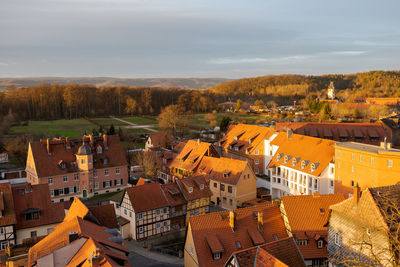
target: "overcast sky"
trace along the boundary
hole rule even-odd
[[[352,73],[378,69],[387,70],[400,69],[400,0],[374,0],[221,0],[0,0],[0,77],[71,76],[105,76],[134,78],[169,77],[219,77],[234,78],[275,74],[294,73],[305,74]]]

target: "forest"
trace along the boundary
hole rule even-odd
[[[333,81],[337,92],[337,95],[346,101],[352,101],[357,98],[372,97],[400,97],[400,71],[371,71],[369,72],[344,75],[340,74],[315,76],[295,75],[273,75],[251,78],[247,78],[229,81],[210,88],[211,92],[222,95],[231,95],[241,97],[262,97],[285,98],[289,97],[294,98],[301,99],[307,96],[318,96],[324,93],[330,82]]]

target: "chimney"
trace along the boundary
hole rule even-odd
[[[231,210],[229,213],[229,221],[230,227],[231,227],[233,232],[235,231],[236,227],[236,220],[234,211]]]
[[[105,150],[109,149],[108,148],[108,139],[107,134],[103,134],[102,138],[103,136],[103,141]]]
[[[290,127],[288,130],[287,128],[287,139],[290,139],[293,133],[293,131]]]
[[[318,192],[312,192],[312,196],[315,198],[320,197],[320,193]]]
[[[361,191],[359,186],[358,183],[357,184],[353,189],[353,205],[356,206],[357,206],[358,203],[361,195]]]
[[[262,212],[258,212],[257,215],[258,225],[257,223],[258,227],[258,231],[260,232],[263,232],[263,214]]]
[[[49,156],[51,154],[50,149],[50,140],[48,137],[46,141],[47,147],[47,152]]]
[[[89,134],[90,144],[93,148],[94,142],[94,138],[92,134]]]

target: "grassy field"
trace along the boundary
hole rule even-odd
[[[107,127],[111,127],[109,126],[114,125],[114,127],[125,126],[126,124],[118,120],[113,119],[109,118],[97,118],[92,120],[95,121],[95,122],[103,125]]]
[[[67,136],[73,138],[82,136],[85,132],[90,132],[96,126],[84,119],[74,119],[72,120],[66,120],[44,121],[29,121],[28,126],[15,126],[11,127],[11,134],[39,134],[47,136]]]
[[[142,125],[152,125],[157,124],[159,123],[155,120],[147,119],[148,118],[136,117],[123,117],[122,119],[135,124]]]
[[[217,113],[216,116],[218,123],[222,120],[223,117],[229,117],[234,121],[232,122],[252,123],[256,123],[257,121],[266,120],[267,118],[265,115],[261,114],[250,114],[230,113]],[[206,114],[192,114],[186,116],[189,125],[192,125],[200,127],[207,128],[209,127],[209,122],[205,118]]]

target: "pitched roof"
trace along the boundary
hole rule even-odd
[[[186,202],[185,198],[179,187],[177,183],[167,183],[169,184],[165,184],[161,185],[161,189],[163,190],[164,194],[165,195],[170,206],[179,206],[185,204]]]
[[[75,198],[75,199],[63,222],[57,225],[54,229],[54,231],[36,244],[29,250],[28,262],[28,266],[32,266],[36,260],[70,244],[75,240],[80,238],[91,239],[97,247],[101,249],[102,254],[107,255],[111,258],[111,262],[113,262],[115,258],[124,259],[126,260],[126,255],[129,251],[122,241],[122,243],[117,242],[118,237],[108,232],[109,228],[102,226],[97,223],[103,219],[97,220],[92,213],[79,199]],[[71,234],[76,235],[76,237],[72,239],[70,237]],[[80,251],[75,255],[82,255]],[[106,205],[106,209],[108,209],[110,205]],[[119,266],[121,265],[110,265],[109,266]],[[76,266],[73,263],[72,266]],[[97,213],[98,210],[94,212]],[[84,253],[83,255],[88,255]]]
[[[0,198],[1,204],[2,217],[0,217],[0,226],[2,226],[16,224],[16,217],[14,207],[13,197],[11,187],[9,182],[4,182],[6,183],[0,183],[0,190],[1,194]]]
[[[46,177],[56,175],[62,175],[71,172],[77,172],[76,159],[75,155],[77,154],[79,148],[82,144],[82,138],[70,139],[59,139],[49,140],[50,155],[47,150],[47,144],[45,140],[31,142],[30,145],[36,170],[39,177]],[[127,163],[124,150],[117,135],[108,136],[104,135],[104,137],[93,137],[93,141],[92,144],[89,137],[85,137],[85,143],[91,150],[93,154],[93,165],[95,169],[127,165]],[[66,168],[63,169],[58,166],[62,160],[66,164]],[[100,146],[102,148],[102,152],[98,154],[96,148]],[[106,164],[103,164],[104,157],[108,159]],[[31,167],[27,165],[27,171]]]
[[[64,218],[65,215],[63,203],[60,202],[56,203],[52,203],[50,197],[50,193],[48,184],[41,184],[33,185],[28,184],[12,187],[12,194],[13,196],[15,213],[17,221],[16,225],[16,229],[22,229],[39,226],[57,223],[61,222]],[[40,215],[38,220],[25,220],[25,214],[30,211],[39,211]]]
[[[104,205],[92,206],[88,207],[89,211],[94,215],[101,225],[102,225],[108,228],[119,228],[119,227],[116,216],[114,206],[113,204],[106,204]]]
[[[283,196],[281,198],[281,210],[287,218],[290,230],[297,240],[307,239],[309,244],[300,246],[299,247],[305,259],[312,258],[327,258],[327,250],[325,245],[323,248],[318,248],[317,241],[322,238],[327,243],[327,227],[324,226],[329,217],[329,207],[342,201],[345,200],[344,194],[334,194],[324,195],[317,194],[313,195]]]
[[[271,266],[293,266],[300,267],[305,266],[304,260],[297,246],[293,237],[288,237],[283,239],[275,241],[260,246],[252,247],[247,249],[236,251],[231,255],[237,259],[238,267],[257,266],[264,266],[262,267]],[[228,267],[228,262],[224,265]]]
[[[186,201],[189,201],[202,198],[205,197],[211,197],[212,193],[208,186],[208,185],[206,181],[203,177],[196,176],[192,176],[194,177],[189,177],[176,180],[176,182]],[[189,192],[190,187],[192,190],[192,192]]]
[[[248,164],[247,161],[240,160],[223,157],[219,158],[209,157],[203,157],[196,171],[196,175],[201,175],[208,181],[211,179],[230,184],[237,184],[241,175],[245,169]]]
[[[392,215],[392,211],[400,209],[400,184],[395,184],[397,185],[393,185],[371,188],[368,189],[376,205],[385,221],[389,229],[393,228],[393,223],[399,223],[398,218],[399,214]]]
[[[170,132],[164,131],[159,131],[154,133],[153,133],[148,136],[148,139],[150,139],[152,143],[153,147],[151,148],[164,148],[168,146],[172,146],[173,144],[173,138]]]
[[[149,183],[143,185],[126,188],[126,192],[131,202],[133,208],[135,212],[141,212],[169,206],[169,204],[163,192],[159,183]]]
[[[266,243],[288,237],[287,235],[279,209],[275,204],[268,204],[238,209],[234,210],[236,220],[235,225],[235,229],[233,232],[229,222],[229,211],[224,211],[194,216],[190,216],[189,221],[190,227],[197,256],[200,266],[220,266],[225,263],[232,253],[240,249],[246,249],[255,245],[251,239],[256,232]],[[219,241],[224,251],[221,256],[221,259],[213,260],[211,251],[211,247],[208,242],[212,242],[214,248],[215,240]],[[256,212],[262,212],[263,219],[262,232],[257,231],[258,224]]]
[[[234,149],[236,146],[238,149],[238,153],[246,154],[246,153],[252,153],[260,142],[263,142],[264,139],[268,139],[273,133],[275,131],[271,128],[266,127],[247,124],[237,124],[230,128],[230,129],[226,134],[216,145],[221,147],[226,150]]]
[[[294,169],[316,176],[319,176],[322,172],[329,164],[333,160],[335,147],[335,143],[334,141],[306,136],[295,134],[293,134],[283,142],[281,142],[279,147],[268,166],[269,168],[282,165]],[[279,135],[286,135],[286,133],[279,133]],[[314,171],[312,168],[314,165]]]
[[[199,140],[195,141],[190,139],[179,154],[179,155],[174,158],[170,165],[171,168],[178,168],[187,170],[192,171],[196,168],[199,163],[204,156],[209,156],[213,153],[214,149],[211,143],[203,142]]]
[[[294,133],[304,135],[339,141],[344,141],[343,138],[347,138],[347,141],[352,141],[369,144],[379,144],[379,142],[384,140],[385,137],[389,138],[390,137],[383,127],[380,123],[328,123],[306,122],[277,122],[275,125],[275,131],[282,132],[292,129]],[[377,138],[379,140],[373,140]]]

